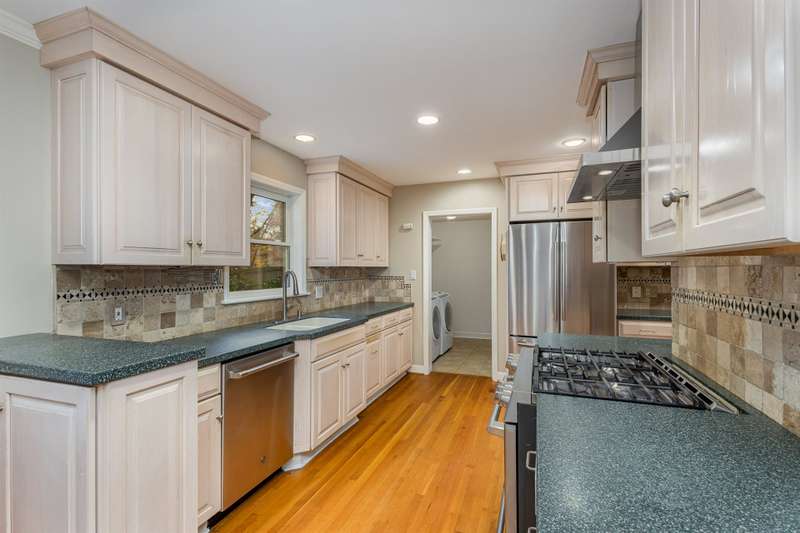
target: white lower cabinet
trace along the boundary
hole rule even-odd
[[[199,527],[212,516],[221,510],[221,500],[222,412],[222,402],[220,394],[198,403],[197,414],[197,434],[198,438],[197,455],[197,523]]]
[[[353,347],[323,358],[311,364],[311,392],[313,444],[316,447],[332,435],[345,423],[358,414],[365,404],[364,371],[365,344],[362,343]]]
[[[399,370],[402,372],[408,370],[412,365],[413,357],[412,327],[411,322],[405,322],[399,327],[400,344],[399,357],[398,355]]]
[[[342,382],[343,422],[347,422],[354,417],[363,409],[366,404],[365,377],[365,345],[361,344],[353,348],[344,352],[341,357],[343,377]]]
[[[104,532],[139,533],[158,531],[194,533],[197,528],[197,365],[193,361],[92,388],[54,383],[39,380],[0,376],[0,443],[2,455],[0,479],[2,483],[2,531],[10,533],[63,531],[79,533]]]
[[[375,335],[372,337],[368,338],[365,350],[365,390],[367,398],[380,389],[383,383],[382,374],[382,351],[383,344],[381,335]]]
[[[0,423],[0,469],[2,524],[0,532],[15,533],[61,531],[75,533],[95,531],[95,389],[3,376],[0,379],[0,400],[2,404]]]
[[[395,378],[399,372],[399,354],[401,350],[401,341],[399,328],[396,326],[385,331],[383,338],[384,382],[388,382]]]

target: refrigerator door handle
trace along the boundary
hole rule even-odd
[[[559,261],[559,289],[560,293],[559,300],[559,333],[565,333],[566,326],[566,312],[565,307],[567,275],[567,254],[566,227],[563,221],[559,226],[559,247],[558,251]]]
[[[553,291],[553,321],[556,332],[560,332],[561,317],[560,313],[561,301],[561,292],[560,288],[561,284],[560,273],[560,224],[557,224],[555,230],[555,237],[553,243],[553,250],[552,257],[553,267],[552,271],[555,282],[552,289]]]

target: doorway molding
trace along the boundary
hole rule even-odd
[[[452,209],[429,211],[422,211],[422,254],[423,260],[422,267],[422,333],[423,373],[428,374],[432,369],[432,362],[430,350],[430,334],[432,282],[432,232],[431,219],[445,216],[490,215],[491,231],[490,256],[491,264],[491,341],[492,363],[492,379],[496,381],[502,376],[498,369],[498,307],[499,301],[498,286],[498,234],[497,207],[478,207],[473,208]]]

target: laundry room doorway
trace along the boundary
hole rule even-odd
[[[424,241],[428,244],[429,260],[423,273],[425,286],[429,295],[424,301],[429,319],[425,323],[429,340],[426,344],[430,371],[438,372],[477,375],[493,377],[495,369],[494,354],[496,268],[495,245],[496,223],[491,209],[428,213],[429,230]]]

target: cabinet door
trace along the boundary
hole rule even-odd
[[[358,209],[359,185],[355,182],[339,174],[338,182],[338,266],[358,266]]]
[[[559,203],[559,218],[567,218],[571,219],[578,218],[591,218],[593,214],[593,202],[585,202],[568,204],[567,200],[571,191],[576,176],[576,172],[559,172],[558,177]]]
[[[60,531],[74,533],[95,531],[95,476],[94,389],[4,376],[0,380],[0,401],[3,409],[0,413],[0,478],[3,496],[0,500],[2,523],[0,530],[11,533]]]
[[[642,69],[643,73],[642,106],[642,199],[643,255],[661,255],[682,250],[679,203],[666,207],[662,203],[662,196],[674,188],[682,190],[696,172],[696,109],[692,62],[693,37],[686,34],[685,29],[692,27],[697,0],[666,1],[658,0],[644,0],[642,8]]]
[[[311,365],[312,423],[313,447],[316,447],[338,430],[343,420],[341,396],[342,384],[342,377],[341,358],[337,354],[315,362]]]
[[[379,334],[374,337],[368,339],[365,350],[365,381],[366,397],[369,397],[380,389],[383,383],[382,360],[382,351],[383,341],[381,335]]]
[[[197,523],[198,527],[205,522],[212,516],[221,510],[221,472],[222,436],[221,429],[222,425],[221,396],[218,395],[198,403],[197,422],[198,444],[197,471]]]
[[[606,95],[607,87],[605,85],[601,87],[596,105],[595,113],[592,119],[591,146],[593,151],[598,151],[605,143],[607,139],[607,105],[607,100]]]
[[[607,227],[606,210],[607,206],[605,200],[601,201],[593,202],[592,227],[592,255],[593,263],[603,263],[607,262]]]
[[[522,221],[558,218],[558,173],[514,177],[510,178],[509,195],[510,221]]]
[[[365,384],[365,345],[361,344],[344,352],[341,356],[343,372],[342,394],[343,410],[343,424],[355,416],[364,408],[366,399]]]
[[[787,109],[786,93],[788,66],[791,62],[786,53],[787,29],[798,30],[785,22],[785,11],[789,2],[778,1],[756,2],[741,0],[725,2],[700,0],[697,17],[698,33],[698,71],[699,133],[697,171],[688,183],[689,198],[684,201],[684,249],[693,251],[745,244],[764,244],[787,237],[787,205],[797,210],[796,201],[787,204],[787,162],[786,151]]]
[[[388,228],[389,206],[389,198],[379,194],[377,197],[377,222],[375,236],[376,266],[389,266],[389,241]]]
[[[376,262],[375,237],[377,228],[377,202],[376,193],[365,187],[359,185],[357,196],[357,252],[358,264],[361,266],[374,266]]]
[[[192,108],[193,153],[192,182],[193,210],[193,265],[231,266],[246,266],[250,264],[249,234],[250,206],[250,147],[251,141],[249,132],[199,108]]]
[[[412,366],[413,360],[413,354],[412,329],[411,322],[407,322],[400,326],[399,333],[400,338],[399,343],[399,370],[402,371],[408,370]]]
[[[335,172],[308,176],[308,258],[309,266],[315,267],[324,266],[335,266],[337,262],[337,245],[338,241],[337,218],[337,177]]]
[[[100,146],[101,262],[107,264],[150,265],[188,265],[191,261],[191,247],[186,244],[191,234],[191,105],[177,97],[105,63],[100,63]]]
[[[105,531],[140,533],[159,531],[187,532],[196,530],[198,505],[197,476],[197,364],[190,362],[111,383],[98,388],[97,405],[98,427],[98,530]]]
[[[383,358],[384,380],[384,384],[393,379],[398,374],[399,362],[400,337],[398,328],[394,327],[384,332],[383,339]]]

